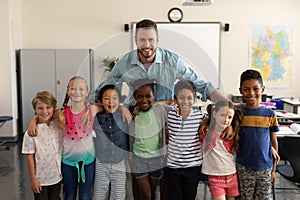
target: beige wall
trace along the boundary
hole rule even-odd
[[[0,0],[0,25],[1,29],[0,34],[0,42],[1,46],[0,51],[0,105],[0,115],[7,115],[15,117],[13,120],[6,123],[0,130],[0,137],[7,137],[11,138],[16,137],[17,133],[17,128],[16,121],[18,117],[17,109],[16,78],[15,56],[14,52],[15,48],[20,48],[22,45],[22,36],[20,23],[21,11],[20,0]]]
[[[34,0],[25,0],[22,5],[24,48],[95,48],[98,44],[123,31],[123,24],[139,20],[145,18],[150,18],[156,21],[168,21],[167,16],[168,10],[173,7],[179,7],[183,10],[184,16],[183,21],[194,21],[198,22],[213,21],[218,21],[224,23],[230,23],[230,32],[222,32],[221,39],[221,77],[224,88],[224,93],[238,93],[238,88],[239,74],[248,66],[249,60],[249,34],[251,25],[276,25],[289,24],[294,25],[295,33],[295,44],[299,43],[300,33],[300,1],[296,0],[288,0],[284,1],[276,0],[253,0],[249,1],[243,0],[215,0],[211,6],[197,7],[181,6],[181,0],[165,1],[158,0],[146,1],[137,0],[121,1],[88,0],[84,1],[75,0],[67,0],[63,1],[57,0],[48,1]],[[266,92],[271,93],[277,96],[300,96],[300,90],[295,87],[300,84],[300,79],[296,80],[295,74],[299,74],[300,69],[297,65],[300,61],[300,56],[295,53],[300,51],[296,45],[294,59],[294,87],[285,88],[284,90],[276,88],[272,89],[268,87]]]
[[[0,39],[2,44],[0,65],[1,69],[1,105],[8,105],[6,110],[1,106],[1,114],[5,113],[9,114],[13,112],[15,91],[10,91],[15,89],[11,84],[14,80],[11,76],[12,65],[11,58],[4,60],[1,57],[14,56],[10,51],[11,45],[14,49],[21,48],[94,48],[100,43],[123,31],[123,24],[128,23],[145,18],[149,18],[155,21],[168,21],[167,14],[168,10],[173,7],[180,7],[184,14],[183,21],[195,22],[218,21],[222,23],[230,23],[230,32],[221,32],[221,77],[223,84],[223,91],[225,94],[234,93],[238,93],[239,74],[246,69],[249,63],[249,37],[251,25],[281,25],[285,24],[294,25],[294,29],[295,37],[294,44],[298,44],[300,36],[300,0],[250,0],[215,0],[211,6],[200,7],[180,6],[182,0],[165,1],[159,0],[146,1],[142,0],[116,1],[92,0],[12,0],[1,1],[1,30],[3,27],[5,36],[1,35]],[[274,94],[276,96],[294,96],[298,98],[300,95],[300,79],[295,76],[300,73],[300,68],[297,63],[300,63],[299,45],[295,45],[294,51],[293,66],[293,86],[286,88],[267,88],[266,92]],[[12,9],[14,14],[10,14],[20,25],[15,25],[19,36],[15,37],[13,44],[8,44],[12,33],[9,28],[10,17],[7,16],[10,10],[7,2],[15,2],[14,4],[21,5],[21,9],[16,5]],[[3,90],[5,94],[9,94],[10,98],[3,97]],[[2,75],[3,69],[7,75]],[[10,86],[2,88],[3,84]],[[2,104],[3,98],[7,99]]]

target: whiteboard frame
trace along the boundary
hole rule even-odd
[[[164,48],[169,50],[179,55],[183,60],[189,66],[193,69],[204,79],[213,83],[216,88],[220,88],[221,84],[220,73],[221,73],[220,68],[221,40],[221,22],[182,22],[178,23],[162,22],[156,22],[158,29],[159,39],[158,47]],[[132,38],[132,49],[136,49],[135,40],[135,26],[137,22],[131,22]],[[178,42],[181,38],[184,42]]]

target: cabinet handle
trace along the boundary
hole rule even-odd
[[[62,83],[60,82],[62,81],[58,80],[56,81],[57,85],[60,85]]]

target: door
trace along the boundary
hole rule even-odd
[[[35,113],[33,108],[31,102],[37,92],[46,90],[50,92],[55,95],[56,94],[55,81],[55,52],[52,50],[44,50],[24,49],[26,50],[21,50],[19,55],[20,63],[18,71],[18,89],[19,93],[18,97],[19,113],[19,120],[21,120],[19,124],[21,126],[20,129],[23,133],[27,130],[29,122],[33,119]]]
[[[20,63],[18,67],[18,89],[19,121],[20,131],[24,132],[27,130],[29,122],[31,121],[34,116],[34,111],[32,107],[31,102],[37,92],[40,91],[47,90],[57,97],[57,108],[60,108],[64,99],[68,82],[72,76],[81,76],[85,78],[89,87],[90,87],[90,49],[60,50],[50,49],[46,50],[38,49],[23,49],[19,51],[18,62]]]
[[[56,60],[56,95],[58,103],[57,106],[59,108],[61,107],[66,93],[66,89],[68,84],[68,81],[74,76],[80,76],[84,77],[87,82],[89,88],[90,90],[90,54],[88,49],[78,49],[74,50],[55,50]]]

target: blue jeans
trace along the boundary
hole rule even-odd
[[[85,173],[85,177],[86,179],[84,183],[81,180],[78,184],[78,172],[77,168],[72,166],[66,165],[62,163],[63,187],[64,189],[64,199],[67,200],[76,200],[77,192],[77,185],[79,188],[79,200],[89,200],[91,199],[92,187],[94,179],[95,168],[94,163],[95,165],[95,162],[91,162],[93,163],[84,166]]]
[[[168,199],[171,200],[195,200],[197,194],[197,190],[199,179],[201,172],[201,168],[200,166],[198,167],[181,168],[175,169],[171,168],[167,168],[168,193]]]

